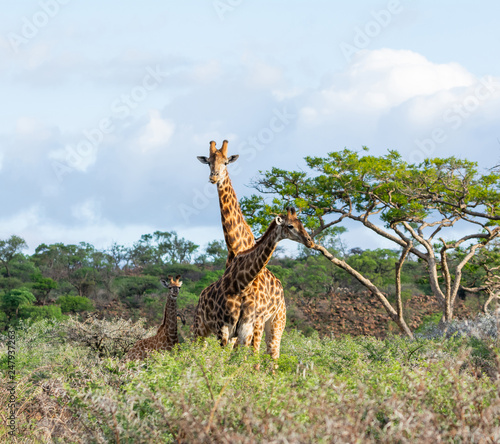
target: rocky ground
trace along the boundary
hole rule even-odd
[[[399,329],[395,323],[390,321],[389,317],[378,300],[368,292],[353,293],[349,292],[340,292],[309,300],[297,300],[289,304],[289,320],[300,328],[307,325],[319,331],[320,335],[349,335],[353,336],[364,335],[369,335],[381,338],[385,337],[388,333],[398,333]],[[420,294],[412,296],[409,300],[404,303],[405,318],[411,330],[415,330],[429,317],[440,312],[437,302],[432,296]],[[455,317],[460,319],[474,316],[482,308],[476,296],[469,296],[465,301],[457,298]]]

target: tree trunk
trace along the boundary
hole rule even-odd
[[[378,288],[373,283],[351,267],[344,261],[340,260],[332,255],[325,247],[316,244],[313,248],[320,252],[335,265],[346,271],[355,278],[373,294],[377,297],[390,317],[398,326],[402,332],[412,339],[413,339],[413,335],[402,316],[399,316],[397,312]]]
[[[483,311],[486,315],[488,312],[488,306],[495,298],[499,298],[500,300],[500,292],[496,292],[496,293],[489,289],[486,291],[488,295],[488,298],[485,302],[483,306]]]

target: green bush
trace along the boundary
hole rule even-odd
[[[8,319],[10,320],[18,317],[19,310],[22,306],[31,305],[36,299],[34,295],[26,288],[19,288],[8,291],[0,296],[0,307],[7,316]]]
[[[136,298],[149,293],[158,292],[159,289],[162,288],[158,277],[144,275],[146,276],[129,276],[119,277],[116,279],[114,284],[121,299],[125,300],[134,306],[133,302]]]
[[[20,307],[19,312],[19,318],[28,320],[30,322],[34,322],[39,321],[44,319],[53,320],[59,321],[64,319],[61,309],[60,305],[34,306],[30,306],[28,305]]]
[[[177,300],[178,309],[183,309],[189,306],[195,306],[198,302],[200,297],[196,295],[187,291],[182,291],[182,289]]]
[[[73,313],[85,311],[93,311],[94,307],[91,300],[85,297],[73,295],[66,295],[60,296],[57,300],[57,302],[60,306],[60,310],[64,313]]]

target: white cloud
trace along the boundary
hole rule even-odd
[[[431,96],[444,91],[450,91],[454,89],[470,87],[476,83],[477,79],[464,68],[455,63],[441,64],[432,63],[423,56],[412,51],[404,50],[381,49],[372,51],[361,51],[344,72],[333,77],[330,83],[308,99],[300,112],[304,123],[312,124],[320,122],[329,116],[343,116],[347,112],[355,112],[361,115],[377,117],[382,113],[386,112],[412,99]]]
[[[100,204],[96,200],[92,199],[86,199],[86,200],[78,204],[73,205],[71,208],[71,213],[74,218],[81,222],[86,223],[94,223],[100,221]]]
[[[149,121],[138,141],[142,151],[144,152],[167,145],[169,142],[175,131],[175,125],[173,121],[169,119],[163,119],[158,110],[151,110],[149,113]]]

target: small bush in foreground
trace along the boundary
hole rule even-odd
[[[94,316],[89,316],[83,323],[72,317],[66,322],[61,325],[61,332],[64,338],[69,341],[76,344],[87,347],[102,357],[121,357],[126,354],[131,347],[139,340],[156,333],[156,328],[147,329],[144,327],[145,319],[140,319],[135,322],[118,318],[112,320],[98,319]]]

